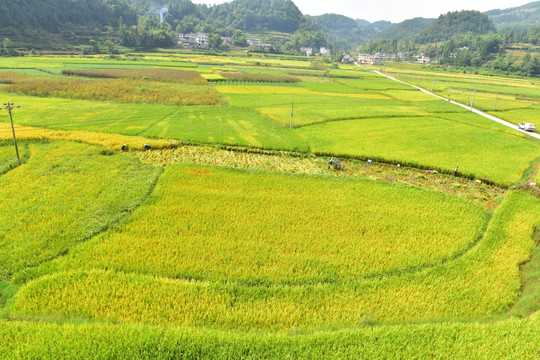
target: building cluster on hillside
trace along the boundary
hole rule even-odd
[[[200,48],[209,48],[209,34],[202,32],[198,32],[196,33],[176,33],[177,41],[177,46],[187,49]],[[223,44],[228,45],[232,45],[233,41],[232,37],[221,37]]]
[[[177,41],[177,46],[187,49],[200,48],[209,48],[209,33],[198,32],[196,33],[176,33]],[[332,56],[332,50],[322,46],[317,53],[312,47],[301,47],[300,52],[306,56],[311,56],[315,55],[320,56]],[[247,38],[246,41],[248,47],[256,47],[260,48],[264,51],[270,51],[276,48],[272,44],[264,43],[261,39],[255,38]],[[224,45],[233,45],[233,41],[232,37],[225,37],[221,37]]]
[[[377,53],[375,54],[358,54],[358,63],[365,65],[382,65],[384,61],[394,61],[398,58],[405,61],[408,61],[412,58],[416,59],[416,63],[427,64],[431,64],[431,59],[423,54],[411,55],[405,52],[400,52],[396,54]]]
[[[259,47],[263,49],[263,51],[268,51],[274,48],[274,46],[270,44],[264,43],[263,43],[261,39],[255,38],[247,38],[246,41],[248,45],[248,46],[252,46]]]
[[[176,33],[177,39],[177,45],[184,48],[188,49],[197,48],[208,48],[209,44],[209,37],[207,33],[199,32],[195,33],[190,33],[186,34],[182,33]]]

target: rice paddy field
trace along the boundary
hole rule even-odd
[[[529,183],[539,179],[540,141],[485,118],[354,65],[327,66],[319,60],[272,56],[205,56],[189,52],[134,54],[119,59],[45,56],[0,59],[0,96],[22,107],[12,110],[22,163],[17,165],[8,113],[0,110],[0,323],[1,358],[131,359],[135,358],[362,359],[537,359],[540,352],[540,191]],[[495,115],[510,121],[521,112],[536,120],[539,88],[534,80],[442,74],[422,69],[420,84],[428,89],[436,75],[434,91],[441,95],[451,86],[451,98],[466,101],[467,86],[478,83],[474,106],[489,112],[492,92],[498,93]],[[385,68],[412,84],[418,67]],[[331,157],[342,160],[342,171],[326,166]]]
[[[516,124],[523,122],[540,123],[540,94],[538,90],[539,82],[536,78],[523,79],[519,78],[509,78],[468,74],[437,72],[424,68],[416,67],[409,65],[401,65],[387,64],[382,70],[388,75],[432,91],[441,96],[446,97],[450,94],[451,99],[467,105],[472,105],[476,108],[500,118]]]

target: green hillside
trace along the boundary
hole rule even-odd
[[[389,40],[400,40],[407,37],[417,35],[421,33],[431,25],[434,21],[434,19],[414,18],[415,19],[406,20],[387,29],[377,34],[378,38]]]
[[[474,35],[483,35],[491,32],[495,32],[495,28],[491,20],[485,15],[477,11],[462,11],[458,12],[450,12],[444,15],[442,15],[436,20],[418,36],[418,41],[421,43],[428,43],[444,41],[448,40],[454,36],[460,34],[472,33]]]
[[[493,22],[497,28],[512,27],[523,27],[540,26],[540,1],[536,1],[519,7],[515,7],[503,10],[499,9],[489,11],[485,13]]]

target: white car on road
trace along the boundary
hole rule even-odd
[[[518,126],[519,129],[526,131],[534,132],[536,129],[536,128],[535,124],[531,123],[520,123]]]

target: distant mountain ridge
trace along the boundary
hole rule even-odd
[[[540,26],[540,1],[536,1],[522,6],[505,9],[498,9],[485,12],[494,23],[497,28],[512,27],[527,27]]]

